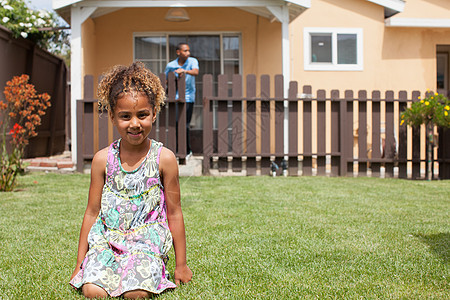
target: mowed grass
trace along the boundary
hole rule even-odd
[[[158,299],[314,299],[333,298],[356,299],[364,298],[379,299],[450,299],[449,271],[450,221],[450,181],[410,181],[395,179],[308,177],[286,178],[256,177],[223,177],[180,178],[183,211],[186,223],[188,262],[195,275],[192,282],[177,289],[161,294]],[[89,176],[80,174],[64,175],[41,173],[20,177],[17,192],[0,193],[0,299],[81,299],[84,298],[67,284],[75,264],[79,231],[87,199]],[[174,259],[173,249],[170,254],[169,269],[173,275]]]

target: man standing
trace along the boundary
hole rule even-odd
[[[182,78],[182,76],[185,76],[186,88],[185,96],[186,100],[186,136],[187,150],[187,154],[189,157],[192,153],[190,145],[190,141],[189,128],[192,116],[195,99],[195,94],[196,90],[195,85],[195,76],[197,76],[199,72],[199,67],[198,60],[190,56],[190,46],[186,43],[179,43],[177,46],[176,51],[178,58],[168,63],[165,70],[166,78],[170,72],[174,72],[178,78]]]

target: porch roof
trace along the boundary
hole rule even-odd
[[[269,7],[278,7],[287,5],[289,13],[289,21],[293,20],[305,10],[311,6],[311,0],[224,0],[220,1],[210,0],[178,0],[173,1],[145,0],[133,0],[129,1],[109,0],[53,0],[53,9],[67,22],[71,25],[71,7],[73,6],[94,8],[96,10],[91,15],[93,18],[101,16],[123,8],[138,7],[235,7],[246,11],[272,20],[276,20],[280,21],[278,15]]]

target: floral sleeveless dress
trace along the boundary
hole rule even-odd
[[[160,293],[168,288],[176,288],[175,284],[168,280],[168,272],[166,271],[165,260],[172,243],[172,236],[168,226],[166,215],[166,208],[162,184],[159,175],[159,160],[162,144],[152,140],[150,149],[145,159],[136,170],[129,172],[122,169],[119,155],[120,139],[111,144],[108,151],[105,184],[102,191],[101,208],[98,218],[90,230],[88,237],[89,249],[78,273],[70,282],[73,287],[79,288],[86,283],[92,283],[104,288],[111,297],[119,296],[125,292],[139,289],[148,291],[152,293]]]

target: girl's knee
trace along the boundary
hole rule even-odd
[[[83,295],[87,298],[106,298],[108,295],[104,289],[94,284],[93,284],[87,283],[89,284],[84,284],[82,288]]]
[[[124,298],[129,299],[141,299],[148,298],[150,297],[150,293],[144,290],[132,290],[134,291],[125,292],[123,295]]]

